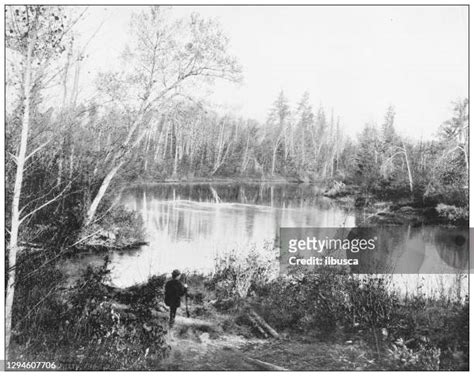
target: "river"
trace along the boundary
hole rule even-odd
[[[279,227],[355,227],[365,219],[368,214],[321,195],[321,189],[314,185],[300,184],[214,184],[161,184],[137,186],[123,190],[120,201],[127,209],[136,211],[144,221],[148,244],[135,250],[111,253],[111,283],[119,287],[125,287],[146,281],[152,275],[167,273],[176,268],[184,271],[207,273],[213,270],[216,257],[232,251],[239,252],[255,247],[262,247],[266,242],[278,244]],[[451,273],[466,262],[465,247],[448,240],[450,232],[442,227],[422,226],[416,229],[408,228],[400,235],[400,230],[385,230],[384,237],[388,245],[383,258],[394,258],[407,265],[416,265],[419,273],[430,273],[434,265],[444,265],[449,276],[438,275],[403,276],[397,285],[407,291],[416,289],[421,279],[431,296],[451,287],[453,278],[460,278]],[[99,264],[102,257],[95,255],[85,255],[80,260],[81,264]],[[422,248],[422,254],[417,251]]]

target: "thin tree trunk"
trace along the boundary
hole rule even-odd
[[[76,60],[75,70],[74,74],[74,78],[72,94],[70,101],[72,107],[75,107],[77,102],[78,94],[78,89],[81,64],[80,55]]]
[[[144,171],[147,172],[148,166],[148,154],[150,142],[150,136],[151,138],[150,132],[147,132],[146,140],[145,142],[144,159]]]
[[[221,200],[214,187],[210,186],[210,189],[216,203],[220,203],[221,201]]]
[[[274,175],[276,164],[276,158],[277,152],[279,145],[279,141],[278,139],[273,149],[272,157],[271,174],[273,177]]]
[[[64,159],[63,146],[61,141],[61,150],[59,156],[58,166],[57,185],[60,186],[62,182],[63,166],[63,157]]]
[[[71,182],[72,178],[74,169],[74,154],[75,152],[74,143],[71,147],[71,151],[69,159],[69,179]]]
[[[229,152],[231,148],[232,143],[232,139],[231,137],[228,144],[226,149],[225,128],[225,119],[224,119],[220,128],[218,139],[218,150],[216,158],[214,161],[213,171],[211,173],[213,176],[224,163]]]
[[[173,170],[173,175],[172,173],[173,178],[175,178],[177,177],[178,161],[178,149],[177,140],[176,138],[175,144],[175,148]]]
[[[109,172],[104,179],[99,190],[97,194],[94,198],[88,210],[86,217],[86,221],[85,226],[89,225],[92,221],[94,217],[100,202],[105,194],[106,191],[112,180],[115,176],[118,171],[123,164],[124,161],[120,162],[113,168]]]
[[[405,145],[403,142],[403,148],[405,159],[405,163],[406,161],[408,175],[410,188],[410,192],[413,193],[413,181],[410,164],[408,159],[407,150]]]
[[[169,121],[166,121],[165,125],[164,138],[164,144],[162,158],[164,160],[166,160],[166,155],[168,147],[169,128]]]
[[[72,48],[73,42],[71,41],[70,47],[67,56],[66,63],[64,71],[63,80],[63,91],[62,106],[63,111],[64,109],[66,104],[68,93],[68,79],[70,63],[72,55]]]
[[[464,156],[466,167],[467,176],[469,176],[469,158],[467,150],[467,146],[464,146],[462,149]]]
[[[19,153],[16,158],[17,167],[14,188],[12,204],[12,212],[10,238],[8,274],[7,291],[5,301],[5,340],[6,356],[8,360],[10,344],[12,324],[12,310],[14,298],[16,273],[16,265],[18,249],[18,239],[20,223],[21,223],[19,206],[22,187],[24,168],[26,160],[26,156],[30,118],[31,86],[31,65],[32,56],[37,37],[37,32],[36,28],[37,18],[35,18],[32,30],[32,36],[28,43],[23,85],[24,89],[24,99],[23,97],[24,110],[22,120],[22,127]]]
[[[142,132],[142,133],[131,146],[127,149],[133,135],[139,124],[143,119],[143,113],[145,105],[143,103],[142,106],[137,117],[129,131],[127,137],[123,143],[122,143],[120,151],[115,156],[113,160],[114,166],[105,177],[97,194],[94,198],[87,212],[86,217],[85,226],[88,226],[92,221],[94,217],[100,202],[104,196],[107,189],[113,179],[120,168],[124,163],[123,159],[133,147],[137,146],[141,141],[146,134],[146,132]]]
[[[305,132],[304,125],[302,125],[301,134],[301,145],[302,155],[301,164],[304,168],[305,164],[305,145],[306,141],[305,136]]]
[[[212,174],[214,174],[217,170],[219,168],[221,156],[223,151],[224,143],[224,134],[223,136],[225,120],[226,119],[222,120],[221,126],[219,127],[219,131],[217,143],[218,151],[217,149],[217,154],[216,158],[214,162],[214,166]]]
[[[250,132],[247,137],[247,140],[245,149],[242,160],[241,169],[241,173],[242,175],[245,171],[248,163],[248,152],[249,148]]]

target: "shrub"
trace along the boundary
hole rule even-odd
[[[391,370],[418,370],[437,371],[440,367],[440,356],[441,352],[439,348],[421,344],[416,350],[408,348],[403,340],[404,339],[399,339],[396,343],[392,344],[392,348],[388,350],[389,357],[386,361],[387,368]]]
[[[168,354],[169,348],[164,340],[166,332],[164,323],[152,317],[150,309],[153,304],[153,298],[157,297],[157,291],[161,291],[164,283],[164,276],[152,277],[145,285],[132,287],[128,292],[130,306],[124,307],[117,302],[104,283],[109,274],[107,257],[103,266],[99,268],[88,268],[83,278],[77,282],[75,291],[70,302],[73,308],[69,315],[75,334],[75,340],[81,342],[81,340],[91,341],[88,347],[89,359],[93,355],[98,358],[93,369],[146,369],[147,357],[152,355],[155,360],[161,359]]]
[[[113,233],[115,235],[116,239],[119,244],[126,244],[135,241],[142,241],[145,237],[143,220],[137,212],[128,210],[122,206],[118,206],[110,211],[99,223],[102,228]]]
[[[365,276],[360,278],[356,277],[351,277],[347,279],[346,288],[348,299],[348,303],[346,307],[348,315],[345,318],[352,318],[353,324],[362,329],[369,329],[374,330],[389,327],[393,317],[395,310],[398,305],[398,298],[395,292],[391,291],[386,278],[378,277]]]
[[[156,306],[160,302],[164,302],[164,287],[166,280],[166,275],[159,275],[155,276],[151,276],[146,283],[133,286],[129,287],[126,291],[122,292],[117,298],[122,302],[126,304],[143,305],[152,306]]]
[[[60,328],[60,317],[64,308],[62,303],[58,296],[65,277],[52,261],[56,260],[58,256],[54,250],[42,250],[36,252],[28,251],[20,253],[17,263],[17,275],[12,317],[13,315],[12,347],[18,346],[29,345],[32,349],[44,342],[48,342],[52,338],[57,339],[54,333]]]
[[[452,369],[456,370],[463,369],[468,362],[469,346],[469,305],[468,301],[455,301],[431,300],[422,296],[416,297],[410,299],[404,304],[400,305],[395,313],[391,331],[393,338],[407,338],[406,344],[412,349],[416,349],[422,346],[429,345],[440,349],[441,353],[440,358],[441,369]]]
[[[441,203],[436,206],[436,210],[440,216],[447,219],[453,223],[467,223],[469,214],[467,207],[457,207],[452,205],[448,205]]]
[[[163,277],[154,277],[140,289],[131,293],[136,296],[130,306],[120,303],[115,299],[123,296],[104,284],[109,274],[107,256],[103,265],[98,268],[89,267],[72,288],[56,288],[52,290],[55,294],[45,295],[46,291],[42,291],[43,298],[39,297],[40,301],[45,300],[45,304],[40,306],[29,321],[22,324],[20,334],[15,337],[16,341],[13,357],[30,361],[54,358],[61,369],[82,370],[157,369],[161,360],[169,353],[169,347],[166,343],[165,320],[153,317],[150,309],[153,303],[151,296],[156,296],[156,289],[160,291],[164,281]],[[52,285],[57,287],[57,281]]]
[[[464,369],[468,363],[469,343],[468,335],[469,315],[468,302],[430,299],[423,295],[414,295],[402,303],[389,285],[389,281],[386,277],[341,275],[325,272],[326,273],[280,277],[258,290],[258,294],[255,300],[256,308],[267,322],[279,330],[289,329],[301,333],[307,333],[315,330],[327,339],[340,334],[361,339],[372,345],[381,360],[390,343],[400,338],[407,338],[403,345],[397,345],[396,351],[392,347],[388,358],[395,362],[391,366],[406,369],[438,369]]]
[[[324,271],[318,274],[312,273],[302,276],[295,276],[279,277],[268,286],[259,290],[257,302],[264,318],[272,325],[279,329],[290,328],[294,330],[304,331],[316,329],[325,334],[334,333],[340,323],[344,322],[343,317],[347,303],[347,295],[344,288],[344,281],[347,276]]]
[[[247,253],[240,250],[234,250],[226,255],[215,260],[215,266],[213,275],[207,285],[209,289],[215,291],[217,298],[221,300],[226,299],[241,299],[246,297],[260,287],[266,284],[271,280],[276,277],[278,265],[276,259],[276,252],[270,243],[265,243],[262,249],[258,249],[254,244]]]

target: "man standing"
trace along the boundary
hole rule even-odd
[[[182,284],[178,278],[181,274],[179,270],[173,270],[172,275],[172,279],[166,283],[165,288],[165,304],[170,307],[170,328],[173,326],[175,319],[177,308],[180,307],[181,301],[181,297],[187,293],[187,284]]]

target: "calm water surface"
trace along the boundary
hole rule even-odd
[[[355,218],[349,210],[335,204],[332,200],[317,195],[319,188],[308,185],[263,185],[209,184],[175,185],[166,184],[138,187],[125,191],[122,195],[122,204],[129,209],[137,211],[143,219],[147,233],[149,245],[141,247],[138,251],[115,255],[112,260],[113,278],[122,285],[140,281],[153,274],[168,272],[175,268],[182,270],[205,272],[212,272],[216,256],[235,250],[247,249],[251,246],[261,247],[266,242],[277,242],[279,228],[283,226],[294,227],[353,226]]]
[[[278,244],[279,227],[354,227],[361,224],[368,214],[359,212],[320,195],[320,188],[313,185],[279,184],[159,184],[135,187],[125,190],[121,196],[121,202],[126,208],[136,211],[143,219],[149,244],[139,249],[111,254],[111,281],[115,286],[124,287],[145,281],[152,275],[166,273],[176,268],[187,271],[212,272],[216,256],[233,250],[237,252],[247,250],[250,246],[261,247],[266,242]],[[467,263],[466,247],[452,240],[452,231],[437,227],[421,227],[400,231],[384,233],[386,253],[379,256],[385,259],[389,258],[400,265],[414,265],[419,273],[428,273],[442,264],[449,273]],[[434,275],[421,277],[425,287],[431,295],[450,286],[450,280],[457,277],[453,275],[446,277]],[[419,276],[403,276],[397,285],[408,291],[416,288],[420,281]],[[82,258],[81,263],[101,263],[101,256],[89,255]]]

